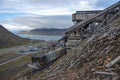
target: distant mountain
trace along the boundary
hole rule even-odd
[[[21,34],[26,34],[39,35],[64,35],[64,33],[65,33],[67,29],[60,29],[54,28],[48,29],[44,28],[42,29],[35,29],[28,31],[22,31],[18,33]]]
[[[24,43],[28,41],[28,39],[24,39],[17,36],[10,32],[1,25],[0,26],[0,48],[6,47],[9,46],[19,45]]]

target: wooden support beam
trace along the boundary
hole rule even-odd
[[[105,71],[112,71],[117,69],[115,68],[111,68],[109,69],[105,69]]]
[[[99,74],[104,75],[117,76],[119,75],[117,73],[109,72],[105,72],[97,71],[93,73],[95,74]]]
[[[109,68],[115,64],[119,61],[120,61],[120,56],[119,56],[112,61],[105,66],[108,68]]]
[[[111,6],[105,9],[97,15],[87,20],[83,21],[82,22],[75,25],[68,29],[69,30],[65,33],[68,34],[69,34],[75,30],[85,26],[86,25],[91,24],[89,23],[93,22],[97,20],[97,18],[101,17],[106,14],[107,14],[111,11],[115,9],[115,8],[120,6],[120,1]]]

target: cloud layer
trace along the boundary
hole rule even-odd
[[[1,18],[0,23],[4,25],[5,25],[6,28],[10,30],[22,30],[26,29],[41,28],[56,28],[54,27],[63,28],[67,28],[71,26],[72,25],[71,18],[71,14],[77,11],[84,10],[92,10],[97,9],[95,10],[102,9],[103,9],[116,2],[120,0],[87,0],[0,0],[0,16]],[[13,26],[15,27],[12,27]]]

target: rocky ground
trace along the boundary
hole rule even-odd
[[[32,71],[31,70],[27,65],[30,63],[31,63],[31,56],[33,55],[42,53],[47,51],[47,47],[51,45],[51,44],[55,42],[51,42],[41,41],[39,42],[31,43],[19,46],[17,46],[9,48],[0,49],[0,78],[2,80],[8,80],[12,79],[12,80],[16,78],[17,77],[18,77],[22,74],[24,75]],[[23,50],[25,49],[30,47],[28,46],[31,46],[36,47],[40,49],[39,51],[34,53],[22,54],[18,51]],[[4,62],[9,62],[3,65],[1,65],[2,63],[6,63]]]
[[[79,45],[74,47],[65,55],[61,58],[59,59],[52,65],[47,69],[42,70],[44,71],[38,72],[29,77],[28,80],[66,80],[120,80],[120,60],[119,62],[120,54],[120,47],[119,49],[120,43],[120,17],[118,14],[117,17],[116,17],[106,25],[99,26],[97,29],[92,30],[92,34],[86,33],[81,36],[85,36],[90,35],[81,41]],[[115,63],[112,65],[108,67],[107,64],[112,63],[110,62],[115,62]],[[115,59],[119,59],[116,62],[115,61]]]
[[[41,71],[33,72],[29,72],[31,71],[30,68],[26,67],[26,64],[29,64],[31,55],[24,57],[21,59],[11,63],[4,66],[0,67],[0,74],[2,70],[2,75],[0,75],[1,79],[6,76],[7,73],[11,72],[12,75],[9,75],[7,79],[18,80],[120,80],[120,13],[118,13],[112,16],[112,19],[106,21],[105,19],[98,25],[100,26],[95,26],[95,28],[91,29],[90,27],[86,28],[87,31],[80,36],[82,36],[79,45],[72,47],[72,49],[68,51],[68,53],[64,55],[64,56],[60,58],[53,64],[49,67]],[[45,50],[46,48],[46,46],[42,48]],[[51,43],[50,41],[48,44]],[[47,46],[48,48],[50,45]],[[109,17],[108,15],[107,19]],[[8,78],[11,77],[13,78]]]

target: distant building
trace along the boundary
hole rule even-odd
[[[103,10],[94,10],[92,11],[76,11],[76,13],[72,14],[72,20],[74,24],[75,24],[84,20],[91,18],[93,16],[94,16],[102,11]]]
[[[100,13],[102,10],[94,10],[92,11],[76,11],[76,13],[72,14],[72,20],[74,24],[78,24],[77,23],[88,19]],[[81,39],[81,34],[80,36],[79,32],[74,32],[70,34],[68,38],[68,42],[67,40],[66,45],[67,48],[71,48],[78,45],[80,43]],[[95,24],[96,24],[96,23],[95,22]],[[74,27],[74,26],[73,25],[73,27]]]

